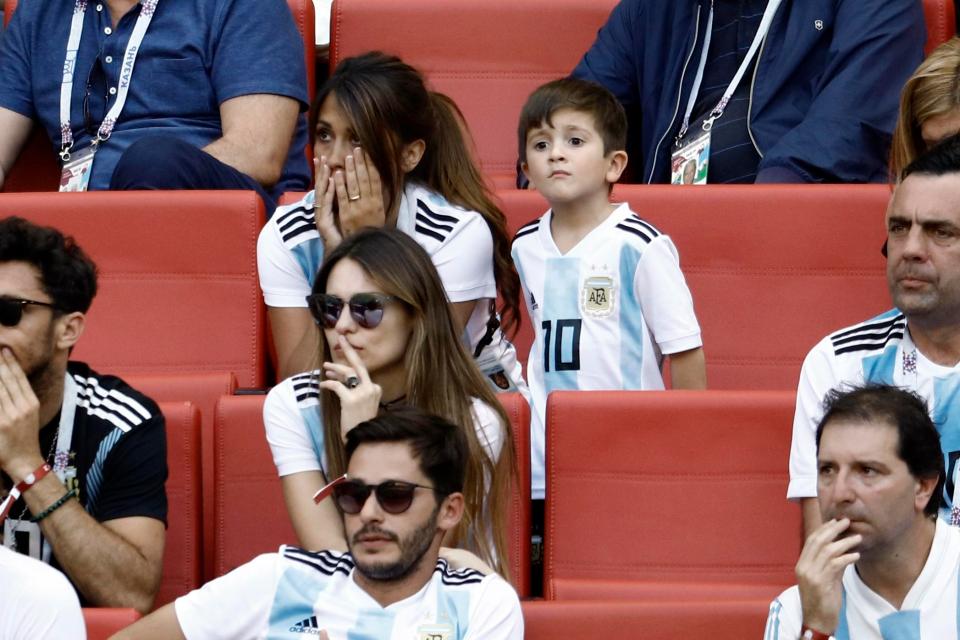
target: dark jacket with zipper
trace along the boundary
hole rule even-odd
[[[782,0],[751,72],[742,81],[750,83],[749,135],[761,156],[756,182],[881,182],[887,180],[887,159],[902,86],[922,59],[926,33],[921,0]],[[634,182],[669,183],[671,146],[678,131],[699,61],[711,3],[731,0],[621,0],[572,75],[599,82],[613,92],[627,109],[631,129]]]

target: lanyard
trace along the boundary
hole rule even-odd
[[[756,34],[745,57],[722,97],[703,124],[703,131],[710,131],[715,120],[721,117],[729,101],[736,90],[750,65],[768,31],[774,16],[782,0],[769,0]],[[684,136],[688,129],[689,123],[702,82],[712,35],[712,28],[714,12],[712,0],[706,30],[706,34],[697,71],[688,101],[683,122],[678,136],[678,140]]]
[[[99,128],[93,146],[106,141],[110,136],[127,99],[131,79],[135,61],[146,32],[154,15],[159,0],[141,0],[141,10],[125,50],[117,90],[116,99]],[[88,0],[75,0],[64,64],[60,95],[61,159],[65,162],[69,160],[74,141],[70,121],[73,92],[73,84],[75,68]]]

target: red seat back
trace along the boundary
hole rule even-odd
[[[204,516],[213,519],[214,536],[206,551],[213,556],[213,577],[218,577],[266,552],[275,552],[281,544],[296,544],[297,540],[284,504],[280,482],[265,435],[262,415],[264,395],[222,397],[217,406],[213,437],[214,453],[214,511]]]
[[[0,216],[19,215],[39,224],[49,225],[73,236],[100,268],[100,289],[89,314],[86,328],[73,357],[90,363],[95,369],[113,374],[229,371],[235,374],[241,386],[258,387],[265,383],[265,319],[256,266],[256,241],[264,220],[263,204],[254,192],[200,191],[152,192],[99,192],[64,194],[0,194]]]
[[[451,2],[444,0],[334,0],[331,16],[330,69],[345,58],[374,49],[397,55],[424,73],[432,88],[451,97],[462,110],[471,129],[482,168],[500,186],[514,185],[517,154],[516,123],[523,102],[538,85],[569,74],[593,40],[617,0],[474,0]]]
[[[548,600],[566,596],[574,586],[578,598],[662,599],[669,582],[681,585],[670,589],[677,599],[691,599],[684,587],[697,595],[723,599],[773,597],[794,582],[793,568],[800,549],[800,509],[786,500],[787,470],[795,396],[791,391],[675,391],[593,392],[552,392],[547,409],[547,478],[544,586]]]
[[[885,261],[879,253],[885,238],[884,212],[891,192],[885,185],[749,185],[685,188],[668,185],[618,185],[612,200],[629,202],[633,210],[672,238],[678,249],[681,266],[693,296],[695,310],[701,326],[710,388],[736,389],[795,389],[802,360],[811,347],[829,332],[866,319],[891,307],[886,285]],[[511,231],[543,214],[548,206],[537,192],[498,191]],[[532,341],[532,327],[527,317],[515,342],[522,361],[526,361]]]
[[[168,524],[164,552],[163,575],[154,606],[159,607],[202,585],[201,493],[200,416],[199,409],[189,402],[161,402],[159,406],[166,419],[167,455],[169,474],[166,486],[168,505]]]
[[[569,602],[529,601],[522,602],[526,640],[593,640],[600,638],[611,640],[642,638],[646,640],[685,640],[708,637],[714,640],[742,640],[746,638],[761,638],[770,600],[749,600],[654,603],[640,602]]]
[[[58,191],[60,168],[52,145],[44,129],[36,124],[17,161],[8,173],[5,180],[3,190],[10,192]],[[308,104],[312,102],[315,91],[316,77],[316,63],[315,8],[312,0],[287,0],[288,6],[303,40],[306,71],[307,94]],[[19,0],[4,0],[4,26],[9,22]],[[309,142],[306,152],[308,159],[312,159],[312,151]]]
[[[925,46],[925,55],[929,55],[935,48],[955,35],[957,31],[954,0],[923,0],[923,4],[927,31],[927,40]]]
[[[517,477],[513,492],[508,523],[508,537],[511,580],[520,597],[530,596],[531,533],[530,452],[529,438],[530,418],[530,408],[526,400],[518,393],[508,393],[497,396],[507,413],[511,423],[517,466]]]
[[[142,616],[133,608],[84,608],[82,612],[86,628],[87,640],[106,640],[121,630],[137,621]]]
[[[237,387],[235,375],[225,372],[206,373],[162,374],[150,374],[126,376],[126,380],[129,384],[157,402],[189,401],[200,410],[201,422],[201,437],[200,450],[201,460],[202,514],[212,514],[214,509],[214,451],[212,438],[216,404],[221,396],[233,394]],[[206,549],[206,541],[213,539],[213,518],[203,517],[202,522],[204,527],[202,537]],[[213,555],[204,553],[204,579],[209,579],[213,574],[212,567]]]

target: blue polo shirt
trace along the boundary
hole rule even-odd
[[[275,94],[297,99],[304,111],[308,102],[302,39],[284,0],[161,0],[136,58],[128,98],[111,138],[101,146],[94,161],[90,189],[107,189],[119,155],[131,144],[146,135],[170,135],[201,148],[222,136],[219,105],[230,98],[252,94]],[[21,0],[0,42],[0,106],[40,121],[58,151],[60,147],[59,107],[62,73],[74,0]],[[113,27],[105,0],[91,0],[87,8],[74,77],[71,119],[75,150],[87,146],[92,138],[85,124],[90,120],[94,134],[113,102],[124,51],[140,12],[138,4]],[[302,114],[277,191],[309,189],[309,171],[304,151],[307,140],[306,120]],[[89,87],[88,119],[84,116],[84,99]]]

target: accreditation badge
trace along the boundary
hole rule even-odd
[[[710,150],[710,132],[706,131],[697,136],[682,140],[673,146],[671,161],[671,184],[694,185],[700,185],[707,184],[707,179]]]
[[[87,191],[94,157],[97,146],[91,145],[86,148],[70,155],[70,159],[64,162],[62,170],[59,188],[59,192],[82,192]]]
[[[591,276],[585,280],[581,290],[581,308],[584,314],[596,316],[608,316],[613,313],[615,289],[613,277],[608,276]]]

